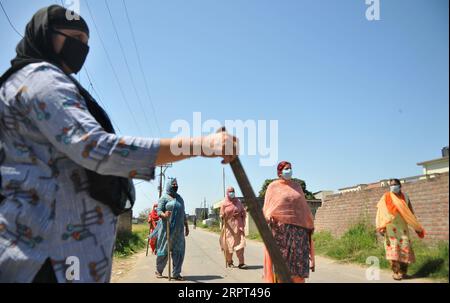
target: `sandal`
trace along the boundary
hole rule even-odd
[[[239,264],[238,267],[240,269],[247,269],[248,268],[247,265],[243,264]]]
[[[230,268],[234,268],[235,267],[233,263],[234,262],[231,262],[227,264],[227,267]]]
[[[165,277],[162,275],[163,274],[156,271],[155,274],[157,279],[160,279]]]
[[[182,281],[186,280],[184,278],[184,276],[183,278],[180,274],[179,276],[173,277],[173,280]]]
[[[393,276],[392,274],[393,279],[398,281],[402,280],[402,275],[394,273]]]

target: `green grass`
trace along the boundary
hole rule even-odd
[[[196,226],[199,227],[215,233],[220,233],[221,231],[219,223],[217,223],[219,222],[215,223],[211,226],[209,227],[205,224],[201,223]]]
[[[349,262],[365,264],[367,257],[372,256],[378,257],[381,268],[389,268],[389,264],[385,257],[385,253],[383,243],[379,242],[374,231],[374,227],[365,223],[359,223],[348,229],[346,233],[339,238],[334,238],[330,232],[316,232],[313,237],[315,245],[316,254],[323,255],[345,262]],[[413,247],[416,257],[416,262],[410,265],[408,273],[414,277],[421,278],[428,277],[449,281],[449,267],[448,242],[441,242],[434,246],[428,246],[421,241],[413,241]]]
[[[114,255],[115,257],[124,258],[132,255],[133,254],[146,247],[147,243],[148,230],[148,226],[145,224],[138,225],[133,225],[132,233],[128,232],[119,233],[116,239]]]
[[[257,233],[252,233],[254,234],[249,234],[247,237],[247,239],[253,240],[257,241],[262,242],[262,240],[261,236]]]

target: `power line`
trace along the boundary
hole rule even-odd
[[[88,80],[90,86],[93,91],[93,92],[97,97],[97,98],[103,107],[108,111],[110,111],[109,110],[105,103],[103,103],[97,91],[93,85],[90,75],[88,71],[87,67],[84,67],[84,70]],[[122,133],[117,123],[111,118],[111,120],[117,130],[121,133]]]
[[[11,27],[19,36],[23,38],[23,35],[21,34],[20,33],[15,27],[9,17],[3,5],[2,1],[0,1],[0,6],[5,16]]]
[[[142,131],[135,117],[128,101],[125,95],[124,91],[112,62],[111,58],[102,38],[101,37],[100,32],[98,28],[91,10],[89,5],[88,0],[85,0],[86,6],[88,10],[90,16],[93,22],[95,30],[96,30],[98,38],[106,55],[107,60],[112,70],[114,76],[117,83],[122,96],[125,102],[135,124],[141,134],[142,134]]]
[[[122,0],[124,7],[127,20],[130,29],[131,35],[134,45],[137,56],[140,71],[145,85],[145,89],[147,97],[151,105],[153,113],[158,131],[159,137],[161,137],[161,129],[160,129],[154,105],[150,96],[149,88],[147,80],[147,78],[144,72],[140,54],[138,48],[132,24],[129,16],[127,7],[125,1],[126,0]]]
[[[132,86],[144,115],[147,122],[148,124],[150,120],[147,115],[138,92],[130,66],[122,43],[113,17],[109,6],[107,0],[104,0],[110,18],[115,35],[118,42],[121,53],[127,69],[128,74],[130,78]],[[152,128],[150,124],[149,123],[150,128]]]

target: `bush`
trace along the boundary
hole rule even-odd
[[[133,226],[133,232],[123,232],[118,234],[116,239],[115,246],[114,256],[119,257],[126,257],[131,255],[146,247],[147,243],[148,229],[146,225]]]
[[[250,234],[246,237],[249,238],[247,239],[254,240],[262,242],[262,239],[259,233],[252,233],[254,234]]]

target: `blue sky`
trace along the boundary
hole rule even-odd
[[[279,120],[279,159],[293,162],[294,175],[306,181],[309,190],[315,191],[339,188],[394,177],[403,177],[421,174],[421,169],[415,163],[439,157],[441,147],[448,145],[449,107],[448,0],[381,0],[381,20],[369,22],[365,17],[366,1],[298,0],[219,0],[163,1],[125,0],[140,53],[160,131],[156,125],[151,105],[146,95],[122,1],[107,0],[132,72],[142,106],[133,89],[104,1],[89,0],[89,5],[126,95],[127,102],[123,99],[85,4],[82,0],[81,11],[91,28],[90,53],[86,64],[97,92],[123,135],[173,137],[169,130],[171,122],[178,119],[192,120],[193,111],[200,111],[204,119]],[[166,174],[178,177],[181,194],[185,200],[188,212],[199,206],[204,198],[211,204],[222,198],[222,166],[218,159],[196,159],[175,164]],[[21,32],[34,12],[42,7],[60,1],[28,0],[1,0],[15,27]],[[6,70],[19,38],[0,12],[0,70]],[[242,161],[256,193],[265,179],[276,177],[275,167],[260,167],[257,156],[243,156]],[[136,214],[157,200],[156,181],[149,183],[139,183]],[[225,167],[226,185],[237,185],[229,167]],[[79,79],[87,87],[86,74],[82,72]],[[131,107],[140,127],[133,120],[127,104]]]

